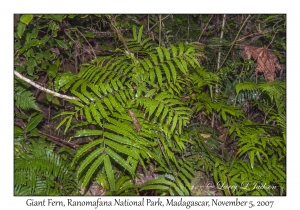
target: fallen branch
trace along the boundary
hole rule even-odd
[[[72,143],[62,139],[58,138],[54,136],[49,135],[49,134],[44,133],[40,131],[39,132],[39,133],[46,136],[50,138],[51,141],[61,146],[65,146],[69,147],[73,149],[75,149],[79,147],[79,145]]]
[[[76,97],[66,96],[68,95],[63,95],[59,93],[53,91],[43,87],[39,85],[27,78],[23,76],[18,72],[15,70],[14,69],[14,74],[20,79],[24,81],[41,90],[42,91],[49,93],[57,97],[67,99],[80,101],[80,99]]]

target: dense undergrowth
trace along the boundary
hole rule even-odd
[[[17,77],[14,81],[15,115],[14,143],[15,195],[75,195],[91,193],[92,186],[97,185],[96,195],[195,195],[193,181],[199,171],[212,179],[217,193],[224,195],[286,195],[286,86],[284,76],[284,66],[273,82],[267,82],[263,74],[254,75],[254,71],[259,60],[243,59],[239,53],[243,46],[253,45],[258,46],[269,45],[281,64],[285,62],[285,15],[270,15],[252,16],[234,15],[226,17],[226,28],[215,25],[226,16],[216,15],[215,22],[210,22],[213,16],[207,15],[173,15],[162,20],[162,15],[123,15],[119,16],[105,15],[22,15],[15,21],[15,70],[30,79],[55,92],[75,97],[71,99],[62,99],[50,93],[44,93]],[[191,29],[201,24],[202,32],[193,29],[187,33],[180,29],[187,20]],[[247,36],[250,32],[259,36]],[[218,38],[220,32],[226,36]],[[148,27],[153,24],[153,31]],[[261,31],[256,31],[258,24]],[[248,41],[242,44],[239,40]],[[240,24],[234,25],[235,20]]]

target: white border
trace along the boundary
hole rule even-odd
[[[161,13],[165,14],[174,13],[188,13],[192,14],[211,13],[230,14],[249,13],[253,13],[257,14],[262,13],[287,13],[287,47],[288,51],[287,55],[287,95],[288,99],[287,112],[287,152],[288,156],[287,181],[287,197],[240,197],[241,200],[276,200],[272,209],[282,209],[288,206],[292,209],[297,209],[299,197],[299,180],[298,176],[299,170],[299,157],[295,154],[299,154],[299,125],[298,121],[299,105],[299,90],[296,84],[300,84],[299,65],[299,21],[298,8],[294,1],[273,1],[259,0],[243,1],[239,0],[187,1],[163,1],[159,0],[143,1],[139,0],[131,1],[126,0],[112,1],[69,1],[53,0],[49,1],[17,0],[12,1],[2,1],[1,6],[0,20],[1,32],[0,40],[1,46],[0,52],[1,64],[0,90],[1,104],[0,119],[1,139],[0,154],[1,168],[0,173],[1,177],[0,204],[1,208],[6,209],[15,209],[19,207],[22,209],[29,209],[24,202],[31,197],[13,197],[13,70],[13,13],[103,13],[108,14],[129,13],[133,13],[137,14],[142,13]],[[35,199],[54,199],[67,201],[68,197],[32,197]],[[188,200],[210,200],[214,197],[189,197]],[[233,201],[236,197],[215,197],[221,200]],[[93,200],[97,197],[76,197],[76,199],[85,200]],[[73,209],[77,207],[65,207],[62,209]],[[128,207],[127,209],[136,209],[141,207]],[[40,209],[47,209],[52,207],[37,208]],[[199,207],[191,207],[195,209]]]

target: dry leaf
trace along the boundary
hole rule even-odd
[[[212,135],[211,134],[207,134],[201,133],[200,135],[204,138],[208,138]]]
[[[255,72],[256,75],[260,72],[264,73],[264,76],[267,82],[273,82],[276,76],[276,71],[280,70],[281,68],[277,56],[272,52],[266,48],[266,46],[260,48],[251,46],[245,46],[241,54],[242,57],[247,59],[251,59],[252,58],[257,64]]]
[[[141,130],[141,126],[134,113],[135,112],[133,112],[130,110],[128,110],[128,113],[132,120],[135,127],[138,132]]]

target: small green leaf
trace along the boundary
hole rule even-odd
[[[162,66],[164,70],[164,72],[167,78],[168,83],[170,83],[171,75],[170,77],[170,72],[166,65],[164,64],[162,64]]]
[[[218,183],[219,182],[218,175],[218,169],[216,168],[214,168],[213,173],[213,175],[215,183]]]
[[[153,100],[152,102],[151,100],[147,108],[148,110],[149,108],[149,117],[151,117],[151,116],[156,109],[159,104],[159,102]]]
[[[169,111],[169,107],[167,106],[166,106],[165,105],[164,110],[161,116],[160,121],[162,124],[166,116]]]
[[[64,118],[59,124],[56,128],[56,130],[60,128],[66,121],[67,120],[72,116],[68,116]],[[56,115],[56,117],[57,117],[57,116]]]
[[[26,65],[29,67],[33,67],[37,65],[35,59],[34,59],[31,57],[30,57],[27,62]]]
[[[96,99],[96,103],[97,107],[100,112],[101,116],[102,115],[108,122],[109,120],[108,116],[104,108],[99,99]]]
[[[91,141],[91,142],[79,147],[79,148],[76,153],[75,157],[73,158],[72,165],[75,163],[78,158],[82,156],[83,153],[84,155],[84,153],[89,151],[92,148],[102,143],[103,141],[103,139],[96,139],[98,140]]]
[[[177,75],[177,73],[175,67],[171,61],[167,61],[167,62],[170,67],[172,74],[174,84],[175,83]]]
[[[101,116],[97,110],[96,109],[96,104],[92,103],[90,106],[90,109],[92,113],[94,119],[95,119],[99,126],[102,126],[102,124],[100,120],[101,120]]]
[[[156,74],[158,81],[158,82],[160,86],[161,88],[162,86],[162,79],[161,68],[160,70],[159,66],[155,66]]]
[[[184,185],[180,180],[181,179],[177,179],[175,180],[176,184],[174,182],[173,186],[176,191],[178,191],[178,194],[181,195],[189,195],[189,193],[187,189]],[[178,190],[176,190],[176,188],[178,185]]]
[[[89,38],[94,38],[95,36],[96,35],[92,32],[88,32],[84,35]]]
[[[173,182],[169,181],[164,178],[156,178],[158,179],[153,179],[148,181],[143,184],[146,186],[154,185],[158,184],[164,186],[162,185],[168,186],[169,186],[169,187],[173,185]],[[144,189],[143,187],[142,189]]]
[[[141,191],[146,190],[161,190],[159,191],[164,190],[168,190],[171,188],[169,186],[159,185],[150,185],[143,187],[140,189]]]
[[[18,25],[17,30],[17,34],[19,38],[21,38],[25,30],[26,26],[26,25],[20,22]]]
[[[115,142],[111,141],[107,139],[105,140],[105,144],[114,149],[117,150],[117,151],[132,157],[136,159],[138,159],[138,156],[126,147],[125,146]]]
[[[85,159],[81,162],[80,163],[80,167],[78,169],[77,174],[80,175],[85,169],[86,171],[87,166],[92,163],[94,159],[100,156],[104,150],[104,148],[102,147],[97,149],[96,149],[89,153],[87,157],[85,157]],[[71,163],[74,164],[74,163],[75,162]],[[77,153],[76,154],[77,156]]]
[[[151,97],[157,90],[156,89],[152,89],[146,93],[145,97],[148,98],[146,97]]]
[[[153,84],[154,83],[155,77],[155,73],[152,68],[150,71],[150,80]]]
[[[249,153],[250,159],[250,163],[252,170],[254,166],[254,159],[255,155],[254,151],[250,151]]]
[[[177,124],[178,119],[178,115],[177,112],[173,118],[172,127],[171,128],[171,132],[174,132],[174,130]]]
[[[28,25],[33,18],[33,15],[23,15],[20,17],[20,21],[25,24]]]
[[[174,58],[174,60],[177,65],[177,66],[181,71],[185,76],[187,72],[186,71],[186,70],[180,61],[180,59]]]
[[[49,40],[49,36],[47,35],[45,35],[39,42],[39,44],[44,44],[45,43]]]
[[[47,75],[51,78],[55,78],[58,70],[58,67],[55,65],[49,65],[49,67],[47,71]]]
[[[108,109],[113,113],[114,110],[111,104],[109,99],[105,97],[104,99],[103,97],[103,100]],[[99,110],[101,114],[102,114],[101,111],[102,110]]]
[[[134,169],[130,166],[128,162],[126,161],[119,155],[109,148],[106,148],[106,150],[107,154],[111,157],[119,164],[124,168],[128,170],[131,174],[134,174]]]
[[[162,111],[164,107],[164,104],[162,103],[160,103],[156,111],[155,116],[158,117],[160,116],[160,114]]]
[[[177,55],[177,48],[173,45],[172,44],[170,45],[172,52],[174,59]]]
[[[73,18],[77,15],[75,14],[72,14],[68,15],[68,18]]]
[[[141,41],[142,34],[143,30],[143,25],[142,25],[139,30],[137,40],[138,43],[142,42]]]
[[[20,55],[24,52],[30,48],[39,44],[40,43],[39,40],[31,40],[31,41],[23,46],[18,52],[19,56]]]
[[[85,117],[86,117],[88,122],[91,123],[92,121],[92,119],[90,113],[90,108],[87,106],[85,106],[84,109]]]
[[[154,63],[156,65],[158,65],[158,60],[156,54],[152,53],[149,52],[148,54],[150,55],[151,59]]]
[[[51,101],[54,105],[61,106],[60,99],[59,101],[58,97],[53,97]]]
[[[151,62],[147,57],[146,59],[145,57],[144,62],[145,60],[149,68],[153,68],[153,66]]]
[[[170,60],[170,54],[169,50],[164,47],[161,47],[163,50],[166,57],[166,60]]]
[[[223,120],[226,121],[227,117],[226,119],[226,114],[224,110],[222,110],[221,113]]]
[[[66,124],[65,131],[64,129],[64,133],[65,135],[67,131],[70,126],[73,116],[71,116],[73,115],[69,116],[69,118]]]
[[[42,114],[40,114],[36,116],[31,119],[26,126],[25,131],[27,133],[33,129],[39,124],[42,119],[44,115]]]
[[[23,131],[20,127],[16,126],[14,126],[14,135],[16,136],[23,135]]]
[[[27,73],[32,76],[33,76],[34,68],[35,67],[27,67]]]
[[[121,113],[123,112],[123,107],[116,101],[114,97],[110,94],[111,95],[108,95],[109,100],[112,105],[115,109],[116,110]]]
[[[184,176],[185,175],[179,172],[178,176],[182,179],[186,186],[189,191],[191,188],[191,184],[189,180]]]
[[[67,15],[59,14],[48,14],[43,16],[45,17],[43,18],[48,18],[58,21],[62,21],[66,16]]]
[[[38,30],[37,29],[33,29],[31,34],[31,38],[36,38],[38,34]]]
[[[78,137],[91,136],[97,135],[99,136],[104,132],[101,130],[91,130],[85,129],[83,130],[78,130],[74,136],[74,137]]]
[[[135,41],[137,41],[137,37],[136,26],[133,26],[132,29],[133,37]]]
[[[89,104],[90,103],[88,99],[87,99],[80,93],[74,90],[71,90],[71,94],[72,93],[76,96],[81,100],[87,104]]]
[[[111,191],[115,191],[115,182],[113,170],[110,160],[111,159],[107,156],[105,156],[104,159],[104,166],[107,177],[109,183],[110,189]]]
[[[37,128],[34,128],[34,129],[30,131],[30,136],[40,136],[39,131]]]
[[[68,45],[66,43],[61,40],[55,39],[55,40],[59,46],[65,49],[68,49]]]
[[[258,160],[259,160],[261,164],[263,164],[262,161],[261,156],[259,152],[256,152],[256,156]]]
[[[164,62],[164,57],[162,49],[159,47],[156,48],[161,64],[162,63]]]
[[[179,43],[179,55],[182,55],[184,50],[184,47],[182,43]]]
[[[94,173],[98,167],[99,167],[103,160],[105,156],[103,153],[99,158],[98,157],[96,161],[94,161],[94,162],[87,172],[83,182],[82,185],[82,187],[85,187],[89,182]]]

